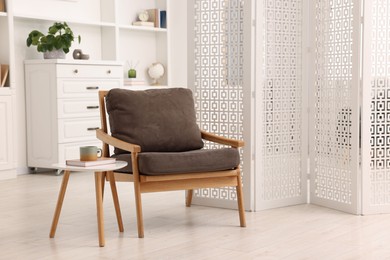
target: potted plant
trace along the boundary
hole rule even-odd
[[[44,52],[44,58],[47,59],[60,58],[64,59],[66,53],[68,53],[74,39],[75,38],[73,32],[66,22],[61,23],[56,21],[52,26],[49,27],[48,33],[49,34],[45,35],[41,32],[37,30],[34,30],[30,32],[26,41],[27,46],[29,47],[32,45],[37,47],[37,52]],[[82,37],[78,36],[78,42],[80,43]]]

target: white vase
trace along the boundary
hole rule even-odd
[[[43,53],[44,55],[44,59],[65,59],[65,55],[66,55],[64,51],[62,50],[64,49],[54,49],[51,51],[47,51]]]

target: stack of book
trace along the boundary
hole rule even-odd
[[[72,166],[87,167],[104,165],[109,164],[113,164],[117,161],[116,160],[115,158],[108,158],[102,157],[100,158],[99,158],[95,161],[81,161],[80,159],[76,159],[66,160],[66,165]]]
[[[124,85],[127,86],[135,86],[146,85],[146,84],[145,80],[136,78],[125,78],[124,81]]]
[[[137,21],[133,22],[133,25],[140,26],[150,27],[154,27],[154,22],[144,21]]]

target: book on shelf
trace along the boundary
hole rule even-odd
[[[133,25],[138,26],[153,27],[154,27],[154,22],[144,21],[146,22],[142,21],[136,21],[132,23]]]
[[[4,87],[6,83],[8,77],[9,71],[9,65],[5,64],[0,64],[0,87]]]
[[[110,158],[103,157],[99,158],[95,161],[81,161],[80,159],[76,159],[66,160],[66,165],[83,167],[98,166],[100,165],[113,164],[117,161],[116,160],[115,158]]]
[[[154,23],[154,27],[159,28],[160,28],[160,10],[158,9],[149,9],[145,10],[148,12],[149,17],[148,21]]]
[[[160,28],[167,28],[167,21],[166,10],[161,10],[160,13]]]
[[[0,12],[5,12],[6,11],[5,4],[5,0],[0,0]]]

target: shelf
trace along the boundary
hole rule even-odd
[[[0,12],[0,17],[7,17],[7,12]]]
[[[0,87],[0,96],[10,96],[14,94],[15,92],[13,88],[7,87]]]
[[[109,27],[115,27],[115,25],[114,23],[104,22],[95,22],[79,20],[67,20],[65,21],[69,24],[75,24],[92,26]],[[27,19],[43,21],[50,21],[54,22],[58,21],[62,21],[62,20],[50,17],[46,17],[31,15],[19,14],[15,14],[14,17],[18,19]]]
[[[166,33],[168,29],[164,28],[149,27],[143,26],[125,25],[120,25],[119,28],[122,29],[127,30],[140,31],[155,32],[159,32]]]

